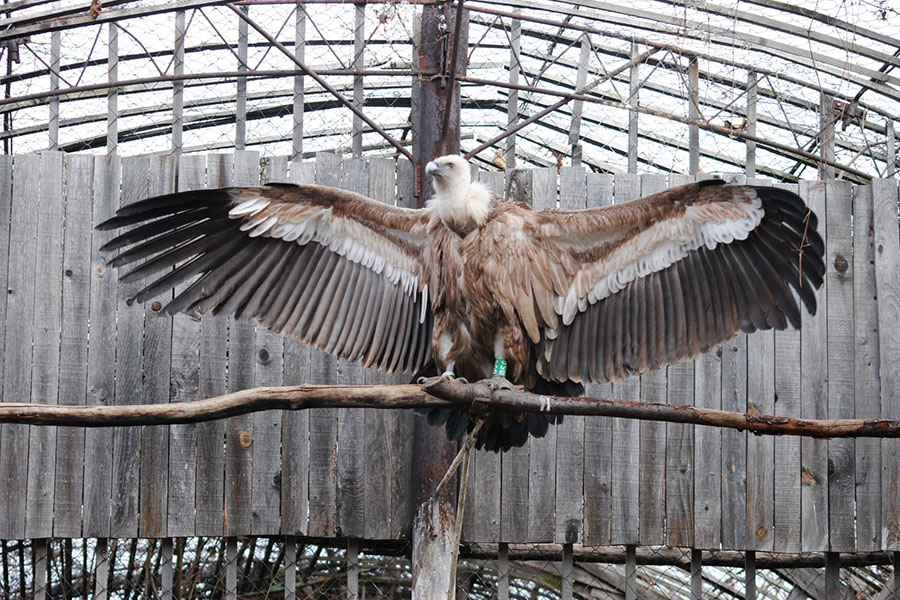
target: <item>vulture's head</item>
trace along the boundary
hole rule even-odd
[[[459,232],[467,232],[484,224],[490,211],[491,195],[487,188],[479,182],[472,182],[469,163],[460,155],[446,155],[438,158],[426,164],[425,169],[426,174],[432,176],[435,193],[427,205],[433,207],[443,221]]]

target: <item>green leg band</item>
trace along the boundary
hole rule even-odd
[[[494,376],[498,376],[505,377],[507,372],[507,363],[506,359],[496,359],[494,364],[493,373]]]

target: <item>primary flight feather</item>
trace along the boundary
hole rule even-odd
[[[434,178],[434,196],[419,210],[394,207],[351,192],[322,186],[283,184],[186,192],[147,199],[122,208],[100,229],[130,228],[102,248],[119,252],[108,261],[112,267],[140,263],[121,277],[127,281],[158,277],[135,296],[141,302],[191,279],[165,310],[212,312],[250,319],[340,357],[383,370],[485,379],[505,360],[508,380],[541,394],[576,395],[583,392],[582,383],[612,381],[693,358],[732,339],[738,332],[801,326],[798,299],[812,315],[816,309],[815,290],[822,285],[824,244],[816,229],[816,218],[795,194],[776,188],[729,185],[715,179],[690,184],[615,206],[576,211],[536,211],[521,203],[501,202],[471,178],[468,162],[453,154],[428,163],[426,173]],[[488,415],[476,444],[495,451],[524,443],[529,435],[543,436],[556,417],[533,413]],[[432,424],[445,426],[451,439],[459,439],[474,424],[463,409],[433,409],[428,416]]]

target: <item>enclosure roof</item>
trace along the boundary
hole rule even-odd
[[[486,168],[562,165],[579,159],[597,171],[688,172],[692,146],[697,153],[694,168],[704,172],[745,171],[786,180],[817,177],[823,162],[837,166],[837,175],[858,181],[888,174],[900,105],[900,18],[890,4],[859,2],[699,1],[653,0],[619,3],[590,0],[470,0],[466,73],[459,77],[462,93],[462,150],[468,153],[567,96],[569,100],[511,138],[499,139],[475,154]],[[371,1],[356,5],[329,0],[279,0],[143,2],[23,1],[8,3],[0,35],[8,65],[3,103],[5,151],[9,153],[47,149],[135,154],[254,148],[266,155],[310,156],[324,150],[345,154],[396,155],[415,145],[416,80],[445,74],[419,71],[416,17],[429,2]],[[377,128],[354,117],[347,104],[355,103]],[[449,23],[458,6],[442,5]],[[833,124],[833,144],[819,134]],[[264,33],[284,44],[279,49]]]

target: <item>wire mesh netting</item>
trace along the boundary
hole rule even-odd
[[[462,90],[462,150],[470,151],[565,98],[569,100],[515,135],[477,153],[476,160],[490,167],[559,165],[577,159],[600,171],[686,171],[692,148],[699,152],[699,171],[753,171],[780,179],[815,178],[822,159],[845,167],[844,176],[854,179],[888,175],[900,105],[897,9],[891,3],[862,1],[785,4],[758,1],[747,7],[734,0],[718,6],[647,0],[625,6],[557,1],[523,4],[505,0],[467,2],[466,71],[457,75]],[[3,137],[7,154],[53,148],[129,155],[175,151],[204,152],[250,147],[269,155],[298,157],[325,150],[345,154],[396,154],[396,146],[415,147],[418,82],[438,79],[447,86],[449,72],[424,70],[421,51],[436,43],[445,61],[451,52],[450,27],[456,7],[441,6],[444,27],[436,40],[421,41],[418,26],[425,3],[389,0],[354,5],[328,2],[247,2],[237,6],[193,0],[178,3],[80,2],[74,0],[36,6],[28,2],[9,11],[1,41],[6,64]],[[372,121],[366,124],[346,106],[352,103]],[[823,147],[826,130],[833,130],[834,146]]]
[[[359,549],[358,542],[329,546],[298,538],[229,538],[195,537],[168,539],[65,539],[6,541],[0,545],[0,596],[11,599],[22,598],[293,598],[318,599],[341,598],[399,599],[412,597],[412,570],[409,544],[398,541],[377,543]],[[457,598],[484,600],[496,598],[543,600],[574,598],[615,600],[630,597],[654,600],[685,599],[740,599],[867,598],[890,600],[895,592],[888,554],[871,555],[872,565],[855,558],[854,565],[835,568],[831,585],[822,554],[759,555],[760,568],[749,571],[742,566],[751,557],[735,552],[703,552],[701,561],[711,564],[692,567],[692,551],[665,547],[636,547],[633,563],[622,548],[575,547],[570,555],[558,546],[517,544],[485,547],[463,547],[457,571]],[[837,595],[829,595],[828,586],[834,585]]]

